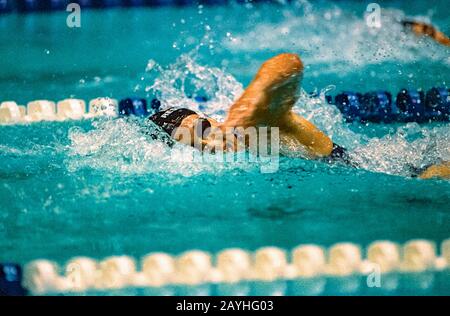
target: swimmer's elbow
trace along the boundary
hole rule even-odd
[[[330,156],[331,153],[333,149],[333,143],[329,137],[324,134],[320,135],[319,139],[316,140],[311,148],[312,151],[314,155],[318,158],[322,158]]]
[[[296,69],[300,71],[303,71],[304,68],[303,63],[299,55],[298,54],[290,53],[286,53],[282,55],[286,56],[283,58],[286,58],[290,60],[292,68]]]
[[[314,158],[319,158],[328,157],[331,153],[333,149],[333,143],[331,139],[323,132],[319,129],[313,124],[302,117],[290,112],[281,123],[284,130],[295,138],[309,150],[310,155]]]
[[[282,78],[297,75],[303,72],[304,66],[300,56],[294,53],[282,53],[264,62],[262,66],[259,71],[259,75],[263,76],[266,75],[272,79],[278,75],[282,75]]]

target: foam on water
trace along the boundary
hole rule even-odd
[[[243,91],[242,84],[237,81],[233,76],[218,68],[201,65],[196,61],[195,56],[198,56],[199,46],[191,52],[187,54],[183,54],[172,64],[167,67],[163,67],[159,65],[153,60],[149,60],[146,71],[147,73],[145,91],[157,96],[161,100],[162,108],[174,107],[186,107],[197,111],[201,111],[215,119],[222,120],[233,102],[240,96]],[[194,101],[192,97],[197,95],[202,96],[206,96],[208,100],[207,104],[200,104]]]
[[[282,17],[280,21],[259,23],[255,26],[234,35],[223,40],[223,44],[229,49],[238,52],[253,52],[265,50],[278,50],[299,51],[306,65],[322,65],[321,72],[314,75],[319,76],[327,73],[344,74],[350,68],[364,68],[368,65],[375,65],[382,62],[407,63],[415,63],[421,60],[434,61],[450,65],[449,49],[441,46],[426,38],[418,38],[410,32],[405,32],[399,21],[406,18],[410,18],[430,23],[433,12],[428,11],[426,16],[417,16],[409,17],[403,11],[382,6],[381,27],[377,28],[368,27],[364,15],[364,11],[358,12],[345,11],[337,4],[332,3],[327,6],[312,6],[306,0],[298,3],[298,10],[293,10],[290,6],[282,10]]]
[[[178,144],[170,147],[161,141],[152,139],[143,132],[161,133],[153,123],[131,118],[121,118],[113,120],[104,120],[94,123],[94,130],[84,131],[78,128],[74,128],[69,131],[69,137],[71,141],[71,145],[67,164],[70,171],[75,171],[81,168],[90,168],[104,170],[126,174],[156,173],[162,176],[180,175],[190,176],[205,172],[217,175],[221,172],[235,168],[249,170],[256,166],[252,163],[243,163],[231,156],[227,162],[221,163],[216,162],[213,155],[202,155],[194,148]]]
[[[450,127],[446,126],[425,128],[415,123],[410,123],[397,129],[396,133],[387,135],[381,138],[371,138],[368,143],[357,146],[351,155],[353,160],[362,168],[367,169],[372,171],[409,176],[413,173],[411,169],[422,169],[430,165],[438,163],[442,161],[450,161],[450,148],[448,140],[450,133]]]

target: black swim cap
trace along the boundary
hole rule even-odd
[[[352,161],[352,160],[347,150],[343,147],[334,143],[333,142],[333,146],[331,154],[325,159],[330,163],[340,162],[353,167],[357,168],[358,166],[356,162]]]
[[[189,116],[197,113],[191,110],[184,108],[175,108],[173,107],[159,112],[149,117],[149,119],[157,125],[161,127],[165,132],[171,136],[174,130],[179,127],[184,119]]]
[[[415,21],[409,20],[402,20],[400,23],[405,27],[411,27],[415,25],[416,23]]]

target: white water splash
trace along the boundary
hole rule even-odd
[[[87,131],[77,128],[73,128],[68,132],[71,143],[69,154],[66,164],[70,172],[85,168],[104,170],[126,174],[143,174],[154,173],[167,177],[182,175],[187,177],[203,173],[208,173],[218,175],[223,172],[232,170],[241,171],[257,170],[262,165],[257,161],[248,159],[240,154],[224,154],[223,158],[213,155],[203,154],[194,148],[176,143],[172,148],[165,143],[151,138],[147,133],[161,133],[154,124],[146,120],[128,117],[111,120],[102,120],[94,123],[94,129]]]
[[[371,138],[367,144],[358,146],[351,154],[352,160],[356,162],[361,168],[373,171],[408,176],[415,173],[414,169],[422,169],[430,165],[445,161],[450,161],[450,145],[449,141],[450,133],[450,126],[430,127],[423,127],[416,123],[410,123],[398,128],[396,133],[387,135],[381,138]]]
[[[145,90],[157,96],[161,101],[163,109],[169,107],[185,107],[196,111],[200,111],[218,120],[222,120],[228,109],[236,98],[241,95],[243,91],[242,85],[231,75],[217,68],[204,66],[199,64],[195,61],[194,54],[198,50],[194,50],[193,52],[181,55],[174,63],[164,68],[159,65],[154,61],[150,60],[147,67],[148,76],[154,80],[147,83]],[[206,96],[208,101],[204,103],[198,103],[191,97],[196,96]]]
[[[275,51],[299,51],[307,65],[321,65],[321,76],[328,73],[339,74],[344,73],[350,68],[361,68],[383,62],[406,63],[414,63],[420,60],[435,61],[450,66],[450,58],[449,49],[433,42],[430,38],[418,38],[410,32],[405,32],[399,21],[407,17],[403,11],[383,7],[381,18],[382,27],[378,29],[368,27],[365,20],[364,12],[353,12],[345,11],[335,4],[328,6],[305,6],[310,9],[299,12],[289,7],[281,11],[282,20],[274,22],[262,21],[250,30],[223,40],[223,45],[235,52],[252,52],[268,50]],[[413,19],[431,23],[429,16],[415,16]]]

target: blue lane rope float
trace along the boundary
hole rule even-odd
[[[24,295],[28,292],[33,295],[39,295],[63,293],[81,293],[91,291],[107,291],[131,288],[160,288],[170,286],[195,286],[212,284],[234,286],[247,282],[258,284],[275,284],[288,281],[294,282],[298,286],[316,280],[330,282],[341,280],[344,287],[345,281],[370,276],[374,274],[383,275],[383,283],[391,276],[424,275],[450,271],[450,238],[441,243],[439,256],[435,242],[417,239],[409,241],[402,245],[389,241],[375,241],[365,249],[359,245],[351,243],[337,243],[328,248],[312,244],[300,245],[290,251],[275,247],[264,247],[252,252],[239,248],[225,249],[215,255],[199,250],[190,250],[176,256],[164,253],[151,253],[143,257],[139,266],[134,258],[126,256],[115,256],[106,258],[100,261],[86,257],[76,257],[71,259],[62,267],[50,260],[41,259],[30,262],[23,267],[23,278],[21,266],[13,264],[0,264],[0,291],[6,295]],[[310,294],[319,295],[320,291]],[[284,290],[277,294],[285,294]]]
[[[431,88],[426,94],[421,90],[407,89],[403,89],[398,93],[394,102],[392,95],[388,92],[384,91],[369,92],[364,94],[347,91],[341,93],[335,96],[334,101],[331,96],[326,96],[327,103],[335,104],[342,113],[347,121],[372,122],[380,123],[403,122],[413,122],[424,123],[434,121],[450,121],[450,104],[449,89],[444,87]]]
[[[446,116],[450,118],[450,99],[449,90],[444,87],[440,87],[438,88],[432,88],[427,92],[425,101],[426,103],[426,107],[431,110],[434,117]]]
[[[347,91],[340,94],[335,97],[335,103],[338,108],[349,121],[357,120],[361,120],[365,113],[365,112],[361,103],[361,99],[362,95],[361,94]]]
[[[161,106],[161,102],[157,98],[153,98],[150,103],[150,110],[154,112],[158,112]]]
[[[148,111],[147,106],[147,102],[145,99],[141,98],[128,98],[121,100],[119,103],[119,110],[118,108],[119,115],[126,116],[132,115],[145,117],[143,116],[148,116],[150,112]]]
[[[247,0],[169,0],[0,0],[0,13],[4,13],[14,11],[25,13],[29,12],[50,11],[57,11],[66,10],[68,3],[78,3],[81,8],[97,8],[132,7],[157,6],[178,6],[201,5],[222,5],[231,2],[240,3],[263,2],[267,2],[271,0],[253,0],[255,1]]]
[[[7,0],[0,0],[0,14],[3,13],[8,13],[12,11],[12,8],[11,1]]]
[[[27,294],[27,292],[22,285],[22,269],[20,265],[8,263],[0,264],[0,296],[23,296]]]
[[[362,96],[362,102],[365,107],[365,114],[363,120],[374,122],[392,122],[397,114],[397,110],[392,104],[392,96],[389,92],[381,91],[371,92],[367,93]]]
[[[406,121],[419,121],[419,122],[427,120],[426,113],[424,95],[423,91],[415,90],[409,90],[403,89],[397,94],[396,105],[400,110],[402,119]]]

